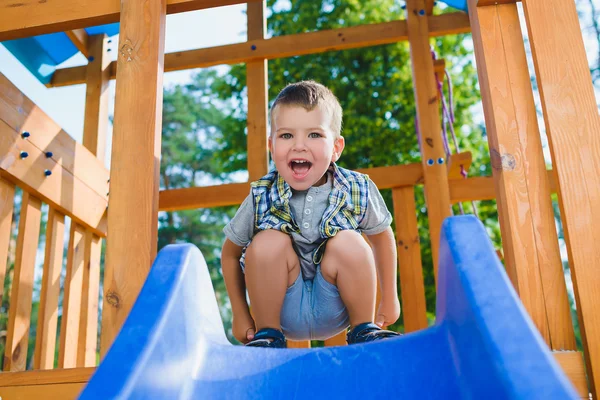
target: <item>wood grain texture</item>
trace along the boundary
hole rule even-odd
[[[268,109],[268,71],[266,58],[246,63],[246,67],[248,98],[247,131],[247,158],[249,181],[255,181],[268,173],[267,125]],[[247,3],[248,41],[263,40],[266,29],[266,1]]]
[[[426,303],[422,267],[421,252],[417,220],[414,187],[403,187],[392,189],[394,218],[396,229],[396,238],[398,258],[398,264],[403,317],[405,332],[411,332],[427,328],[428,324],[426,313]]]
[[[427,17],[420,14],[425,7],[425,0],[407,0],[406,4],[408,33],[410,47],[413,83],[421,140],[421,151],[423,170],[425,181],[425,191],[435,277],[437,277],[440,231],[443,220],[451,215],[451,209],[446,162],[442,139],[437,85],[435,79],[429,39],[429,22]]]
[[[366,25],[290,35],[279,36],[268,39],[257,39],[243,43],[227,45],[170,53],[166,54],[164,67],[166,72],[209,67],[223,64],[228,65],[281,58],[325,52],[387,44],[408,40],[406,21],[395,21],[383,23]],[[464,13],[453,13],[429,17],[429,34],[433,37],[470,32],[468,16]],[[51,81],[47,87],[57,87],[85,83],[85,67],[73,67],[56,70]],[[109,67],[111,80],[116,77],[116,62],[112,62]]]
[[[130,310],[146,278],[152,262],[155,258],[157,245],[159,175],[160,169],[163,80],[163,67],[166,11],[166,0],[159,0],[150,2],[122,2],[118,57],[118,78],[116,84],[115,111],[111,163],[111,188],[108,215],[108,235],[112,238],[107,242],[102,321],[101,354],[104,355],[115,338]]]
[[[86,368],[79,368],[59,369],[34,371],[12,372],[3,372],[0,376],[0,388],[15,386],[40,385],[70,383],[80,383],[88,381],[97,368],[91,367]]]
[[[75,400],[78,396],[85,386],[85,383],[67,383],[65,384],[26,385],[21,386],[0,387],[0,395],[3,399],[18,400],[43,399],[48,399]]]
[[[109,118],[108,114],[109,102],[109,91],[110,71],[109,66],[111,61],[108,52],[108,38],[103,34],[101,35],[92,35],[89,39],[89,52],[88,63],[86,67],[86,91],[83,138],[82,142],[85,147],[102,162],[104,162]]]
[[[85,29],[75,29],[64,32],[67,36],[79,51],[88,59],[88,35]]]
[[[9,262],[9,255],[13,217],[14,205],[15,186],[11,183],[0,177],[0,298],[3,298],[4,285],[7,269]]]
[[[583,354],[577,351],[554,351],[552,354],[574,386],[581,399],[589,400],[589,394],[588,385],[586,375]]]
[[[36,255],[39,239],[41,216],[41,201],[24,191],[22,198],[13,277],[10,299],[10,304],[4,360],[4,371],[25,371],[28,349],[28,344],[31,316],[34,273]]]
[[[558,182],[558,195],[574,287],[587,371],[593,396],[597,398],[600,385],[600,315],[597,311],[600,300],[600,246],[594,245],[600,241],[600,214],[597,209],[600,203],[600,119],[576,8],[574,2],[557,0],[524,0],[523,4],[528,30],[546,129],[552,155],[553,166]]]
[[[60,279],[64,255],[64,240],[65,218],[63,214],[50,207],[48,213],[45,238],[46,242],[38,316],[33,369],[53,369],[54,365],[57,331],[59,297],[60,291]]]
[[[98,1],[94,0],[57,0],[51,1],[29,0],[20,0],[18,4],[10,0],[0,0],[0,41],[9,40],[55,32],[62,32],[75,29],[118,22],[124,19],[123,12],[120,8],[121,3],[117,0]],[[167,13],[171,14],[223,6],[246,3],[253,0],[167,0]]]
[[[64,293],[63,297],[58,364],[58,368],[73,368],[77,366],[77,359],[80,330],[81,302],[82,297],[84,266],[84,255],[85,246],[84,241],[85,229],[72,221],[70,229],[69,241],[67,253],[67,261],[66,274],[64,282]]]
[[[77,349],[77,367],[91,367],[96,365],[96,360],[98,329],[98,322],[100,275],[101,239],[89,230],[86,230],[84,240],[84,255],[81,306],[80,305],[81,312],[79,322],[79,335]]]
[[[576,346],[553,212],[550,183],[546,170],[533,95],[517,8],[514,4],[482,8],[475,7],[475,0],[471,0],[473,36],[476,49],[479,74],[496,190],[505,261],[507,272],[534,322],[551,348],[573,350]]]

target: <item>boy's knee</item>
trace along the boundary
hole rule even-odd
[[[255,235],[246,251],[246,258],[250,257],[251,258],[261,257],[261,258],[280,255],[283,252],[287,251],[289,246],[291,249],[291,240],[290,236],[282,232],[271,229],[269,230],[262,231]]]
[[[329,239],[325,250],[326,254],[329,253],[338,257],[349,257],[351,258],[361,254],[370,254],[371,250],[367,243],[360,233],[352,230],[342,230],[336,234],[333,238]]]

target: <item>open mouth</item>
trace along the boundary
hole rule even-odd
[[[312,167],[312,163],[306,160],[297,159],[290,161],[289,166],[293,173],[294,178],[299,179],[306,177]]]

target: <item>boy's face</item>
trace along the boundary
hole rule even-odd
[[[331,129],[331,114],[321,107],[308,111],[299,106],[277,106],[273,114],[271,136],[268,143],[275,164],[278,171],[289,185],[296,190],[305,190],[315,185],[319,185],[325,182],[325,174],[331,162],[339,159],[344,147],[344,137],[336,138],[335,134]]]

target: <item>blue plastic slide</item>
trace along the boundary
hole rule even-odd
[[[207,268],[200,251],[191,245],[169,245],[159,253],[141,293],[114,344],[82,393],[81,399],[368,399],[376,398],[421,399],[576,399],[577,394],[555,361],[524,309],[510,283],[480,222],[471,216],[449,218],[443,225],[440,258],[436,324],[428,329],[379,342],[349,346],[308,349],[267,349],[233,346],[227,341]]]

